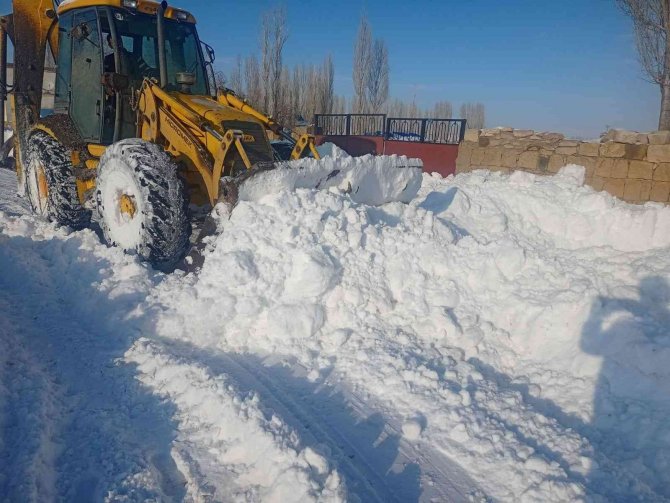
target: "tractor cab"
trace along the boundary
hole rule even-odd
[[[101,0],[96,7],[88,7],[92,2],[85,0],[73,0],[60,5],[58,12],[59,47],[57,61],[55,114],[69,114],[84,141],[108,146],[118,140],[137,136],[135,105],[136,94],[146,77],[165,82],[162,86],[165,91],[176,91],[198,95],[210,95],[208,70],[197,33],[193,16],[187,12],[146,0]],[[159,51],[159,40],[163,40],[164,52]]]

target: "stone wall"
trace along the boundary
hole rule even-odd
[[[457,173],[464,172],[483,167],[496,171],[508,172],[519,170],[545,175],[557,173],[560,168],[568,164],[576,164],[586,167],[586,183],[597,190],[604,190],[617,197],[633,203],[642,203],[650,201],[668,203],[670,199],[670,132],[658,132],[645,134],[619,130],[611,130],[598,142],[585,142],[567,139],[559,133],[541,133],[530,130],[517,130],[510,128],[497,128],[480,130],[467,130],[464,141],[460,146],[457,161]]]

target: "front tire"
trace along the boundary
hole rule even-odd
[[[78,194],[74,168],[67,150],[60,142],[45,132],[36,130],[31,136],[28,141],[25,169],[25,187],[32,208],[35,213],[50,221],[78,230],[86,227],[90,224],[91,212],[82,205]]]
[[[121,141],[109,147],[101,159],[98,170],[96,201],[100,224],[108,244],[119,246],[127,252],[134,252],[157,268],[170,269],[185,256],[188,249],[191,227],[188,215],[188,201],[184,185],[178,173],[178,167],[167,153],[158,145],[138,139],[130,139]]]

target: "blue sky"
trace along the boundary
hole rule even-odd
[[[328,52],[334,57],[337,93],[350,96],[352,92],[351,67],[354,40],[361,13],[366,13],[376,36],[385,39],[389,47],[392,96],[408,100],[415,98],[420,106],[427,107],[440,100],[449,100],[457,107],[464,101],[482,101],[487,107],[487,124],[556,131],[576,136],[595,137],[608,126],[650,131],[656,127],[659,96],[658,87],[645,81],[636,56],[631,22],[617,10],[614,0],[359,0],[322,1],[285,0],[289,22],[289,38],[285,51],[285,63],[320,63]],[[277,1],[183,0],[174,4],[191,10],[199,20],[201,38],[216,48],[219,68],[229,71],[237,54],[246,55],[257,51],[260,16],[263,11],[277,5]],[[0,0],[4,12],[8,10],[9,0]]]
[[[597,136],[607,125],[642,130],[655,129],[660,96],[657,87],[645,81],[637,60],[631,22],[617,10],[614,0],[344,0],[333,2],[286,0],[290,35],[285,51],[287,63],[318,62],[329,52],[333,55],[336,73],[336,91],[341,94],[352,95],[351,64],[354,39],[360,14],[366,12],[376,36],[384,38],[390,47],[391,95],[410,100],[415,96],[420,105],[426,107],[439,100],[448,99],[457,106],[463,101],[480,101],[486,104],[489,124],[558,131],[579,136]],[[199,16],[201,36],[215,46],[224,70],[229,69],[235,55],[253,52],[257,46],[259,18],[263,10],[277,4],[273,1],[226,2],[220,16],[206,15],[213,3],[209,0],[193,0],[184,4]]]

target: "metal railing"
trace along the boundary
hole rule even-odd
[[[329,136],[370,136],[383,137],[387,140],[424,143],[447,144],[458,144],[463,141],[466,127],[466,120],[462,119],[399,118],[388,118],[383,114],[318,114],[314,116],[315,134]]]
[[[401,141],[426,143],[447,144],[458,144],[462,142],[464,138],[466,126],[466,120],[462,119],[441,119],[419,118],[388,118],[386,128],[386,139],[390,140]]]
[[[384,136],[385,133],[386,115],[382,114],[317,114],[314,119],[315,129],[318,134],[351,136],[349,135],[362,136]]]

